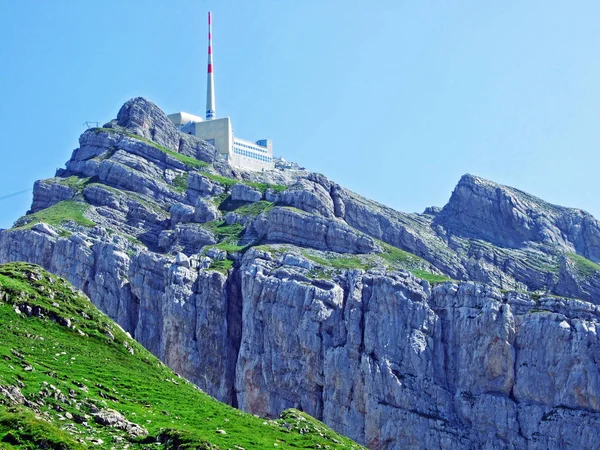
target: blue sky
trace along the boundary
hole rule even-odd
[[[600,217],[600,198],[597,194],[600,134],[600,27],[600,2],[594,1],[387,1],[370,2],[349,0],[257,1],[66,1],[0,0],[0,154],[0,227],[8,227],[30,207],[31,193],[11,194],[31,188],[36,179],[51,177],[68,160],[86,121],[108,122],[128,98],[144,95],[169,113],[182,110],[203,115],[205,103],[206,11],[213,10],[217,116],[230,115],[237,135],[248,139],[273,138],[275,153],[325,174],[341,184],[402,211],[420,212],[427,206],[445,204],[461,174],[471,173],[523,189],[554,203],[581,208]]]

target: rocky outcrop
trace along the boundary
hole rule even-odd
[[[262,215],[253,222],[249,231],[255,233],[263,241],[276,243],[281,242],[324,250],[328,250],[340,253],[368,253],[381,252],[381,249],[373,239],[368,236],[354,230],[341,221],[329,220],[308,214],[302,211],[283,207],[274,208],[268,215]]]
[[[308,179],[300,180],[293,187],[282,192],[276,197],[276,201],[281,204],[294,207],[310,213],[316,213],[328,218],[335,217],[333,200],[328,190],[319,184],[311,181]]]
[[[598,222],[582,211],[550,205],[525,193],[468,175],[463,177],[445,208],[428,208],[424,214],[404,214],[348,191],[323,176],[303,171],[248,173],[230,168],[207,143],[178,133],[155,104],[133,98],[105,128],[85,131],[65,170],[34,186],[33,214],[60,202],[68,213],[64,220],[34,214],[17,222],[18,228],[0,232],[0,261],[34,262],[69,280],[138,341],[183,376],[217,398],[256,414],[276,418],[284,408],[299,408],[374,449],[417,448],[595,448],[599,446],[600,390],[598,330],[600,315],[600,266],[596,266]],[[440,283],[441,273],[459,281]]]
[[[466,175],[461,178],[448,203],[436,217],[434,223],[443,227],[450,233],[466,237],[484,240],[504,247],[517,248],[528,242],[537,242],[543,245],[559,247],[565,251],[576,252],[595,262],[600,261],[600,224],[589,214],[580,210],[556,206],[513,188],[504,186],[470,175]]]
[[[146,436],[148,435],[148,431],[144,427],[127,420],[122,414],[117,411],[109,409],[104,409],[92,414],[95,422],[101,425],[114,428],[120,429],[126,432],[130,438],[134,438]]]
[[[76,194],[72,188],[60,183],[60,179],[37,180],[34,185],[34,196],[31,208],[27,213],[33,213],[51,206],[60,201],[73,199]]]
[[[258,190],[244,184],[240,184],[234,185],[231,191],[231,198],[233,201],[256,202],[260,201],[263,197],[262,193]]]
[[[153,103],[143,98],[139,97],[125,103],[118,113],[117,120],[104,126],[111,127],[117,126],[124,128],[130,132],[170,149],[205,162],[213,163],[218,160],[218,151],[211,145],[190,135],[180,133],[162,110]]]
[[[578,448],[595,448],[600,441],[592,431],[600,422],[597,396],[600,378],[596,369],[598,308],[587,303],[545,298],[537,300],[514,294],[504,296],[497,290],[474,284],[443,284],[431,290],[409,276],[348,272],[344,278],[328,284],[302,281],[279,269],[271,270],[256,262],[256,255],[247,255],[242,281],[244,335],[241,342],[236,383],[240,406],[269,416],[292,404],[333,423],[344,433],[374,448],[551,448],[569,443]]]

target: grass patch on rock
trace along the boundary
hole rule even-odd
[[[444,275],[433,273],[427,269],[431,267],[429,263],[418,256],[390,245],[381,241],[379,242],[385,251],[377,255],[395,267],[399,267],[407,270],[417,277],[428,281],[431,283],[436,283],[448,281],[452,279]]]
[[[188,177],[187,173],[183,174],[180,174],[175,177],[172,182],[174,187],[176,191],[180,192],[184,192],[187,191],[188,185]]]
[[[105,132],[122,134],[129,137],[143,142],[155,148],[179,161],[188,166],[197,169],[205,168],[211,164],[182,154],[172,150],[144,137],[118,129],[108,128],[95,128],[94,133]]]
[[[215,234],[219,239],[230,241],[234,240],[238,241],[243,232],[244,227],[240,224],[236,223],[229,225],[223,220],[208,222],[204,224],[207,228]]]
[[[267,183],[249,182],[245,182],[243,183],[254,188],[264,193],[269,189],[271,189],[276,193],[280,193],[284,191],[289,187],[284,185],[271,184]]]
[[[232,212],[242,215],[255,217],[264,212],[268,212],[274,208],[274,203],[272,202],[262,200],[257,202],[235,201],[231,200],[231,196],[229,196],[221,201],[218,206],[221,211]]]
[[[223,273],[227,273],[229,270],[233,268],[233,260],[226,258],[228,259],[220,260],[213,260],[210,265],[208,269],[219,271]]]
[[[452,281],[451,278],[444,275],[435,274],[419,269],[413,269],[409,271],[413,274],[413,275],[417,277],[425,280],[432,284],[437,283]]]
[[[346,256],[320,257],[303,251],[303,256],[312,261],[322,266],[329,267],[339,270],[343,270],[347,269],[350,270],[357,269],[368,270],[374,266],[373,262],[365,261],[357,256]]]
[[[248,247],[238,244],[245,228],[242,225],[237,223],[229,225],[223,220],[205,223],[204,226],[214,233],[220,242],[205,248],[204,253],[211,248],[215,248],[226,252],[227,256],[224,260],[214,260],[211,262],[210,269],[218,270],[222,272],[226,272],[233,267],[234,254],[245,251]]]
[[[600,273],[600,265],[597,264],[580,255],[573,253],[567,253],[566,255],[568,259],[574,263],[575,270],[580,277],[585,278],[590,278],[595,276]]]
[[[13,229],[29,229],[34,225],[42,222],[51,225],[57,226],[69,221],[72,221],[82,226],[91,227],[97,225],[85,216],[85,212],[89,209],[90,205],[84,202],[73,200],[65,200],[32,214],[27,215],[20,219]]]
[[[92,182],[92,177],[81,177],[73,175],[65,178],[56,178],[50,180],[58,180],[60,184],[67,186],[74,190],[77,193],[81,193],[86,186]]]
[[[211,164],[177,152],[163,146],[147,138],[120,129],[106,128],[96,128],[92,130],[96,133],[104,132],[121,134],[143,142],[155,148],[179,161],[189,167],[200,170],[208,168]],[[220,184],[224,186],[228,189],[237,184],[242,183],[255,188],[264,193],[271,188],[275,193],[279,193],[287,189],[288,186],[275,184],[244,181],[207,172],[203,170],[202,174],[212,181]]]

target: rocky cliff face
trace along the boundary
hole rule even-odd
[[[159,108],[141,98],[125,103],[115,121],[84,133],[67,166],[53,178],[36,182],[32,210],[11,229],[0,232],[0,261],[32,261],[63,277],[88,294],[93,302],[165,363],[215,397],[258,415],[275,416],[288,407],[300,408],[370,448],[598,448],[600,420],[600,344],[597,333],[600,310],[599,222],[585,212],[551,205],[519,191],[468,175],[462,178],[444,209],[428,208],[424,214],[403,214],[352,193],[321,175],[302,171],[244,172],[230,168],[210,144],[177,132]]]

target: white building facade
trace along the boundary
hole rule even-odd
[[[240,169],[256,171],[273,170],[274,166],[273,149],[271,140],[264,139],[254,142],[235,137],[229,116],[228,117],[203,121],[201,117],[181,112],[167,116],[181,132],[193,135],[208,142],[216,147],[232,166]]]

